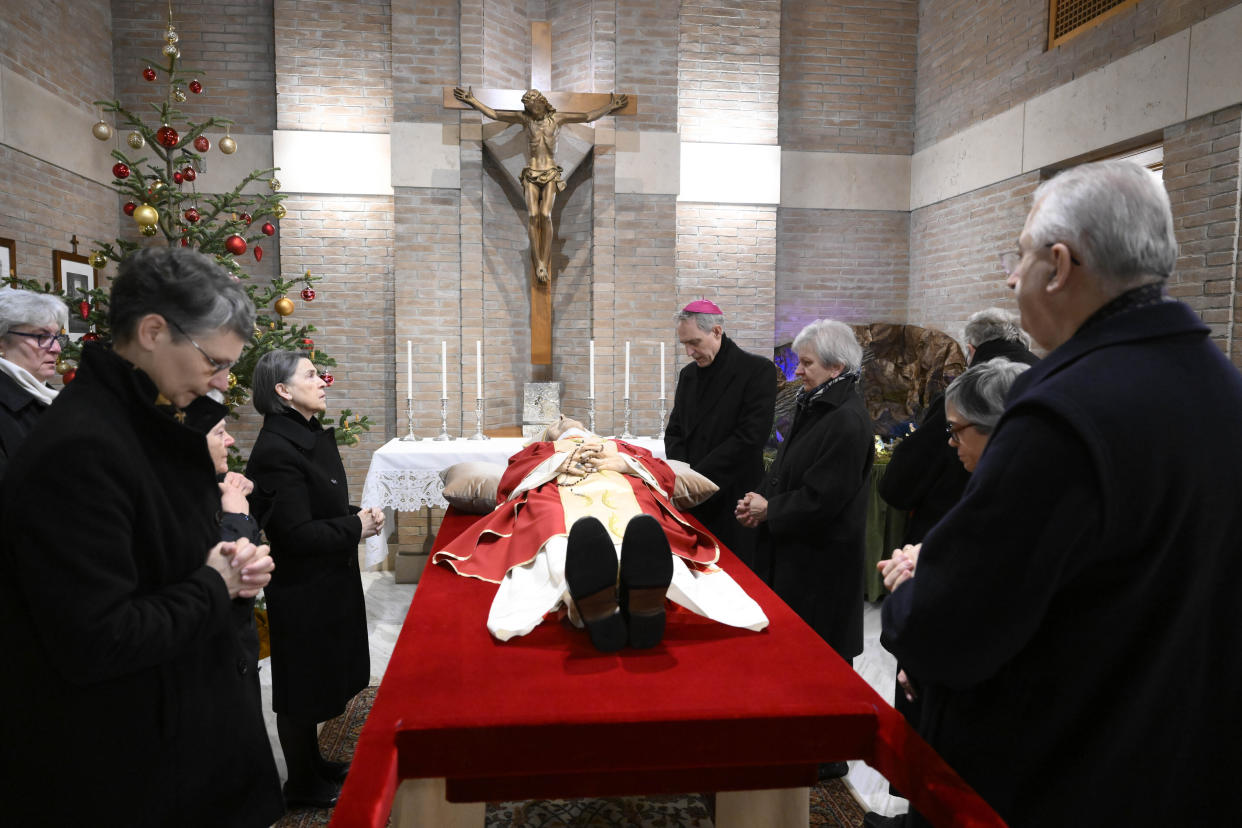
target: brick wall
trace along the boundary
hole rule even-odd
[[[95,110],[94,101],[111,97],[112,27],[112,13],[108,0],[84,0],[70,4],[53,0],[24,0],[4,3],[0,15],[0,64],[49,91],[88,110]]]
[[[274,0],[276,65],[280,68],[275,84],[279,97],[278,129],[367,132],[387,132],[391,126],[393,107],[390,48],[392,16],[388,0],[357,0],[348,4],[329,0]]]
[[[921,149],[1084,74],[1108,64],[1236,4],[1238,0],[1168,0],[1139,3],[1052,50],[1046,52],[1048,0],[1014,0],[1004,3],[980,3],[973,0],[935,0],[920,4],[918,35],[916,149]]]
[[[683,140],[725,143],[777,144],[780,46],[780,0],[681,0],[678,69],[678,117]]]
[[[986,307],[997,306],[1016,312],[1017,307],[999,264],[998,254],[1014,250],[1031,204],[1030,197],[1039,181],[1036,171],[913,211],[910,215],[909,276],[907,322],[944,331],[960,341],[964,323],[971,314]]]
[[[1164,136],[1165,167],[1164,178],[1172,203],[1176,233],[1181,255],[1169,287],[1170,293],[1193,307],[1212,329],[1212,338],[1225,349],[1232,339],[1231,360],[1242,367],[1242,351],[1232,324],[1241,306],[1229,306],[1236,298],[1239,239],[1238,209],[1239,199],[1239,136],[1242,108],[1235,106],[1166,129]]]
[[[617,91],[641,95],[638,114],[617,119],[618,129],[672,131],[677,128],[678,106],[678,77],[679,5],[665,0],[630,0],[618,5],[616,48],[617,59],[616,80]]]
[[[558,196],[554,213],[555,236],[553,242],[553,353],[552,380],[562,382],[562,410],[585,421],[588,385],[586,363],[591,335],[590,322],[597,309],[592,306],[591,284],[593,268],[594,195],[597,179],[592,158],[588,156],[568,180],[566,190]],[[529,354],[529,326],[515,321],[514,328],[523,341],[515,353]],[[527,261],[529,244],[523,240],[522,254]],[[521,401],[521,386],[516,389]],[[521,409],[515,421],[521,418]]]
[[[808,322],[825,317],[849,323],[905,322],[909,269],[908,243],[910,227],[908,212],[818,210],[783,208],[778,212],[775,342],[789,342]]]
[[[531,33],[524,0],[482,0],[482,52],[484,76],[488,86],[513,89],[525,88],[530,82]]]
[[[548,5],[548,21],[550,25],[552,47],[551,51],[552,63],[551,67],[552,89],[563,91],[574,91],[589,92],[597,91],[593,86],[592,35],[592,0],[553,0]]]
[[[461,84],[459,25],[459,3],[455,0],[392,0],[392,79],[394,119],[400,121],[433,122],[456,124],[458,119],[457,111],[445,109],[442,104],[442,87]]]
[[[180,66],[204,70],[199,78],[205,90],[198,96],[187,92],[187,100],[177,106],[186,119],[200,122],[212,116],[234,120],[234,133],[266,133],[276,127],[275,58],[272,0],[209,2],[202,0],[181,0],[173,6],[173,21],[180,38]],[[160,104],[168,90],[162,72],[155,82],[148,82],[140,75],[148,60],[160,60],[168,18],[168,3],[161,0],[119,0],[113,4],[114,63],[111,68],[117,96],[127,108],[145,118],[154,116],[150,104]]]
[[[677,237],[676,260],[678,308],[703,296],[713,299],[726,314],[726,331],[743,349],[767,355],[772,350],[776,291],[775,276],[776,260],[776,207],[718,205],[681,202],[677,204]],[[678,369],[687,362],[684,354],[679,354]]]
[[[864,3],[814,0],[786,0],[781,7],[780,118],[780,144],[787,150],[910,154],[913,149],[913,136],[918,9],[917,0],[883,0]]]

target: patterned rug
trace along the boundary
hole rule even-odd
[[[489,803],[486,810],[486,828],[676,828],[713,828],[710,798],[699,793],[673,796],[648,796],[555,800],[538,800]],[[810,791],[810,825],[822,828],[860,828],[866,809],[846,781],[837,779],[818,784]],[[337,761],[349,761],[375,696],[376,687],[368,687],[351,701],[342,715],[324,724],[320,734],[320,748],[326,759]],[[297,809],[285,815],[273,828],[322,828],[329,825],[331,809]]]

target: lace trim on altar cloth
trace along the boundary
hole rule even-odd
[[[363,506],[383,506],[402,511],[413,511],[425,506],[446,508],[448,504],[443,497],[443,483],[438,471],[382,471],[370,473],[367,478],[361,500]]]

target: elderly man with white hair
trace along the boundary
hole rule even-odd
[[[1242,561],[1237,545],[1242,534],[1242,378],[1208,336],[1209,330],[1190,308],[1164,295],[1177,255],[1169,198],[1158,178],[1128,162],[1102,162],[1069,169],[1039,187],[1015,252],[1002,257],[1026,329],[1049,356],[1018,378],[960,504],[928,534],[916,562],[895,554],[885,578],[895,589],[883,606],[883,642],[925,685],[922,734],[1012,826],[1093,825],[1205,825],[1223,821],[1218,797],[1235,782],[1242,713],[1222,695],[1242,683],[1242,630],[1234,608]]]

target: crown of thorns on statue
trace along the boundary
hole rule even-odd
[[[537,101],[541,102],[548,112],[555,112],[555,109],[541,92],[535,89],[531,89],[521,97],[521,101],[525,107],[529,107],[529,105]]]

